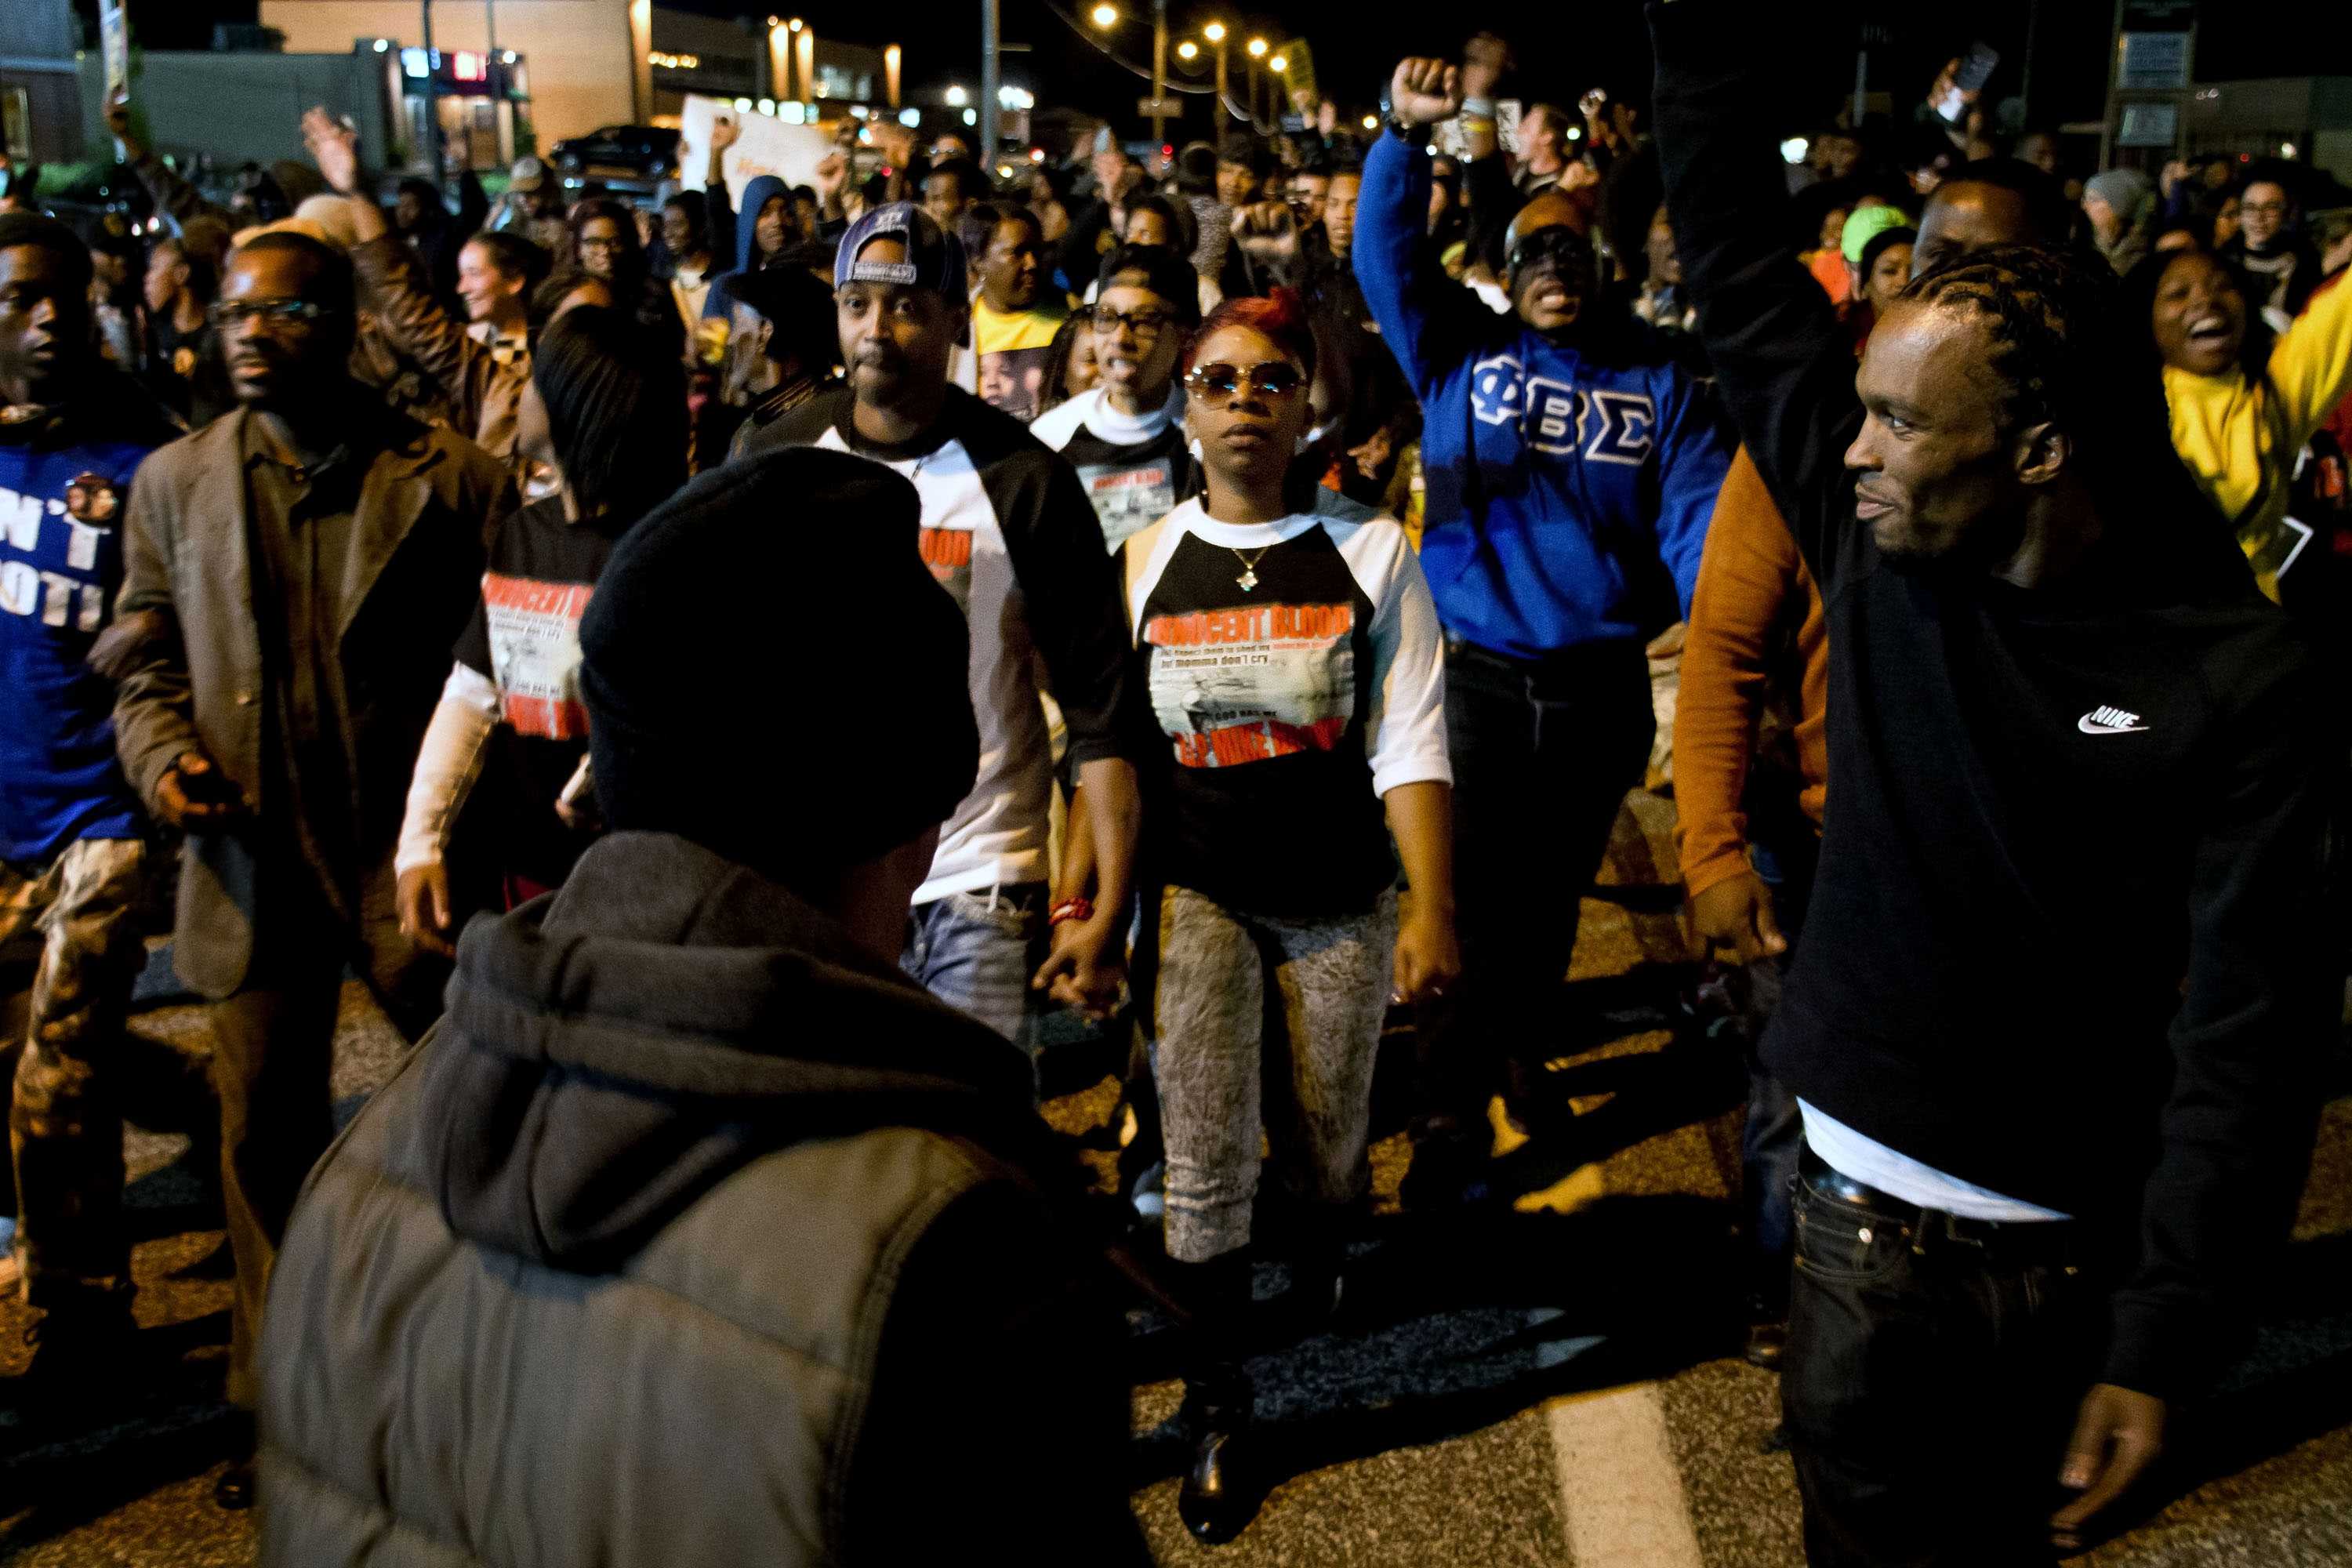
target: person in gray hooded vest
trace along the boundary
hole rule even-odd
[[[940,824],[972,787],[979,746],[964,684],[964,619],[918,555],[916,491],[883,467],[842,453],[789,448],[707,473],[638,523],[615,549],[580,628],[595,795],[614,831],[587,849],[562,890],[466,929],[444,1018],[314,1171],[280,1255],[262,1354],[261,1563],[273,1568],[595,1563],[608,1567],[947,1562],[967,1555],[975,1531],[1018,1541],[1030,1563],[1148,1563],[1118,1474],[1129,1423],[1112,1278],[1071,1219],[1077,1181],[1034,1110],[1023,1053],[898,973],[910,892],[928,872]],[[855,592],[791,594],[772,615],[711,616],[714,583],[855,584]],[[747,702],[742,682],[766,671],[789,680],[770,703]]]

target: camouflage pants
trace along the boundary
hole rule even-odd
[[[0,952],[38,942],[26,1033],[14,1076],[8,1139],[20,1212],[16,1243],[26,1300],[45,1306],[64,1293],[124,1289],[130,1283],[127,1243],[121,1214],[124,1167],[119,1069],[129,999],[144,958],[135,918],[142,889],[147,846],[135,839],[86,839],[74,842],[37,875],[0,864]]]

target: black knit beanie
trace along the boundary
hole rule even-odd
[[[909,482],[875,462],[836,451],[787,447],[702,474],[627,531],[603,573],[581,626],[583,697],[589,714],[596,798],[612,828],[673,832],[793,887],[879,855],[945,820],[973,787],[980,748],[968,693],[969,632],[961,612],[919,559],[919,500]]]

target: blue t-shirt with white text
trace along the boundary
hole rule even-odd
[[[112,685],[85,662],[97,636],[109,625],[123,573],[122,524],[132,474],[156,443],[83,431],[53,445],[32,432],[0,427],[0,859],[24,869],[44,866],[67,846],[83,838],[133,838],[144,833],[143,816],[116,758]]]

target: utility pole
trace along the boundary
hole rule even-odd
[[[509,72],[499,58],[495,32],[495,0],[484,0],[486,37],[484,79],[494,89],[489,105],[491,136],[494,158],[502,165],[509,161],[499,130],[505,118],[500,111],[508,101]],[[468,167],[474,163],[470,128],[466,156]]]
[[[1000,0],[982,0],[983,43],[981,102],[977,109],[982,146],[978,151],[984,177],[993,183],[998,147],[1000,71],[999,53],[1000,26]]]
[[[425,150],[429,162],[430,174],[436,189],[446,191],[444,181],[445,154],[439,110],[438,61],[433,40],[432,0],[421,0],[423,47],[426,67],[426,120]]]
[[[2022,62],[2020,98],[2023,107],[2023,121],[2025,129],[2032,130],[2040,124],[2033,112],[2033,89],[2034,68],[2041,23],[2041,0],[2029,0],[2025,46]]]
[[[1155,111],[1152,116],[1152,143],[1156,147],[1167,144],[1164,133],[1165,117],[1159,111],[1165,100],[1167,91],[1166,69],[1168,47],[1167,0],[1154,0],[1153,81],[1153,96]]]

